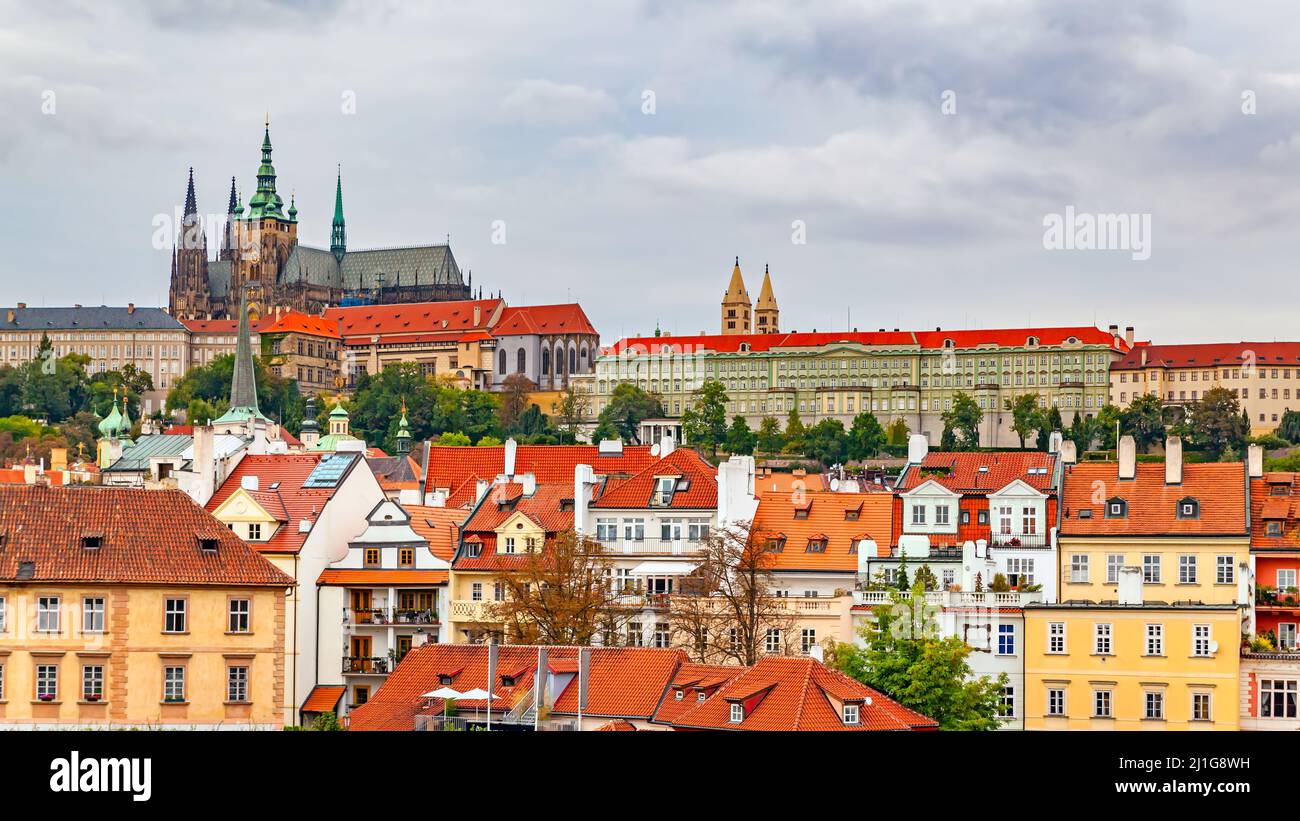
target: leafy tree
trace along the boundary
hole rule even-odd
[[[170,412],[181,409],[188,410],[191,401],[197,398],[206,402],[214,409],[219,407],[224,411],[228,404],[234,369],[234,354],[226,354],[215,358],[206,365],[191,369],[171,387],[167,395],[166,410]],[[298,392],[296,380],[286,379],[271,372],[260,357],[254,357],[254,370],[259,408],[267,418],[279,421],[294,434],[300,432],[305,400]]]
[[[433,444],[440,446],[468,446],[472,444],[471,440],[467,435],[457,432],[448,432],[440,435]]]
[[[829,418],[821,421],[808,430],[803,439],[803,452],[805,456],[815,459],[827,466],[843,462],[847,456],[849,445],[849,439],[842,422],[837,419]]]
[[[728,452],[733,454],[748,455],[753,453],[757,439],[756,435],[750,429],[743,415],[737,415],[733,417],[732,423],[726,434],[726,448]]]
[[[608,582],[613,565],[600,542],[569,530],[560,533],[540,547],[524,550],[522,567],[501,577],[506,595],[492,605],[494,619],[502,624],[508,641],[515,644],[588,645],[597,635],[620,592]]]
[[[938,579],[928,564],[924,564],[916,571],[914,583],[923,587],[924,591],[938,591],[939,583]]]
[[[922,603],[923,587],[918,585],[909,597],[898,595],[895,604],[874,608],[874,626],[864,627],[861,632],[866,646],[859,647],[851,643],[836,643],[831,646],[827,659],[830,666],[851,677],[882,692],[907,707],[935,719],[942,730],[994,730],[999,727],[998,706],[1008,679],[1004,673],[996,677],[973,677],[967,658],[973,650],[956,636],[938,638],[933,627],[933,618]]]
[[[662,402],[657,396],[650,394],[633,384],[624,382],[617,385],[611,395],[609,402],[602,410],[598,417],[598,430],[613,431],[618,435],[612,436],[604,436],[599,438],[621,439],[626,442],[639,444],[639,424],[645,419],[665,416],[665,411]],[[607,422],[609,427],[601,428]]]
[[[40,355],[35,359],[21,366],[21,404],[24,411],[35,417],[43,418],[51,422],[59,422],[86,408],[88,394],[86,369],[90,361],[90,357],[79,354],[70,354],[56,360],[50,355]],[[43,337],[41,350],[49,350],[48,338]]]
[[[562,393],[557,409],[560,427],[568,436],[569,442],[576,442],[580,427],[587,419],[590,414],[591,408],[590,396],[586,393],[578,390],[571,382]]]
[[[1043,417],[1038,406],[1037,394],[1027,393],[1015,397],[1012,403],[1012,429],[1018,437],[1020,447],[1025,448],[1025,440],[1043,425]]]
[[[910,429],[904,419],[900,417],[895,419],[887,428],[887,440],[889,445],[894,446],[900,446],[908,444],[908,440],[910,436]]]
[[[1116,436],[1117,429],[1122,429],[1124,412],[1112,404],[1107,404],[1099,410],[1093,421],[1093,440],[1099,442],[1102,449],[1107,449],[1112,446],[1117,447],[1118,440]]]
[[[866,410],[855,416],[849,431],[848,458],[854,460],[860,460],[874,457],[880,453],[886,443],[886,434],[875,415]]]
[[[784,433],[785,447],[797,450],[801,450],[803,445],[803,441],[806,434],[806,429],[802,422],[796,409],[792,406],[788,414],[786,426]]]
[[[1068,430],[1064,432],[1064,437],[1074,443],[1077,452],[1081,453],[1089,449],[1098,429],[1097,419],[1091,419],[1081,412],[1076,412]]]
[[[726,422],[727,395],[721,382],[709,379],[693,392],[693,403],[682,415],[682,430],[687,442],[698,447],[708,447],[712,455],[716,456],[718,446],[726,441],[728,433]]]
[[[1059,407],[1053,405],[1043,410],[1042,417],[1042,425],[1038,431],[1037,438],[1037,445],[1040,450],[1046,451],[1050,446],[1050,438],[1052,433],[1065,430]]]
[[[1191,408],[1189,426],[1193,443],[1218,459],[1228,452],[1240,453],[1245,446],[1249,435],[1249,422],[1243,417],[1235,391],[1220,387],[1209,389]]]
[[[1133,435],[1137,448],[1144,453],[1149,452],[1151,447],[1163,441],[1166,431],[1161,400],[1154,394],[1148,393],[1135,398],[1121,414],[1121,434]]]
[[[1277,436],[1291,443],[1296,443],[1300,442],[1300,412],[1287,409],[1282,415],[1276,433]],[[1,386],[0,390],[4,390]]]
[[[757,450],[764,453],[779,453],[784,444],[784,440],[778,420],[771,416],[765,416],[760,422],[756,444]]]
[[[516,423],[527,408],[529,395],[536,389],[535,383],[522,373],[513,373],[506,377],[502,384],[502,388],[500,392],[499,419],[501,429],[509,433],[517,430]]]
[[[945,427],[943,436],[950,441],[955,450],[975,450],[979,443],[979,427],[984,414],[971,396],[962,391],[958,391],[953,398],[952,407],[941,414]]]

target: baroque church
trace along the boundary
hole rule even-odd
[[[255,192],[245,206],[232,178],[227,216],[216,258],[209,257],[205,227],[198,211],[192,168],[189,175],[183,215],[173,253],[169,299],[170,314],[177,318],[235,318],[243,291],[248,293],[248,311],[256,318],[279,309],[319,314],[329,307],[370,304],[463,300],[472,298],[472,278],[466,283],[448,244],[360,250],[348,250],[340,169],[338,174],[330,246],[327,250],[298,244],[298,211],[292,197],[287,210],[278,192],[267,119]]]

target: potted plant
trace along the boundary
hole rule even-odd
[[[39,700],[45,702],[52,702],[54,699],[54,695],[49,693],[39,695]]]
[[[85,696],[85,700],[89,702],[96,702],[100,701],[102,697],[101,694],[96,693],[92,693]]]

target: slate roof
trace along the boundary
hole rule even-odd
[[[184,326],[160,308],[95,306],[79,307],[52,307],[0,308],[0,330],[88,330],[97,329],[120,330],[184,330]],[[9,311],[14,312],[14,320],[9,320]]]
[[[0,486],[0,579],[10,583],[19,579],[35,583],[86,582],[113,584],[154,584],[289,587],[293,581],[180,491],[98,486],[43,487],[39,486]],[[83,537],[97,536],[103,540],[99,548],[83,547]],[[217,541],[217,550],[211,553],[200,550],[200,539]]]
[[[279,282],[283,284],[302,282],[334,289],[361,290],[375,288],[382,273],[384,287],[424,285],[464,285],[464,279],[449,247],[445,244],[346,251],[340,264],[329,250],[299,245],[290,253],[280,273]]]
[[[108,473],[149,471],[151,457],[170,457],[182,455],[193,443],[192,436],[172,434],[160,434],[140,437],[133,448],[126,449],[118,460],[103,470]]]

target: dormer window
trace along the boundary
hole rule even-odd
[[[785,536],[777,536],[768,540],[768,546],[769,552],[779,553],[783,552],[786,540]]]
[[[101,548],[103,544],[103,538],[102,534],[96,533],[87,533],[82,535],[81,540],[81,548],[88,550],[97,550]]]
[[[1105,503],[1106,518],[1111,519],[1127,518],[1127,501],[1119,497],[1113,497]]]
[[[1283,535],[1284,529],[1284,523],[1281,521],[1268,521],[1266,524],[1266,534],[1269,536],[1279,536]]]
[[[804,507],[802,508],[796,508],[794,511],[793,518],[797,520],[806,520],[809,516],[810,507]]]
[[[730,723],[740,724],[744,719],[744,706],[739,703],[732,703],[730,706]]]
[[[439,683],[444,686],[448,686],[452,684],[454,680],[454,676],[450,674],[439,674]]]
[[[675,489],[677,485],[677,477],[656,477],[654,495],[651,501],[652,506],[671,506]]]
[[[806,548],[806,552],[811,553],[825,553],[828,542],[826,538],[822,537],[820,538],[813,538],[808,541]]]
[[[501,683],[503,687],[514,687],[516,680],[515,676],[507,675],[501,675]]]
[[[703,703],[706,699],[706,693],[701,690],[697,695],[697,703]]]
[[[845,725],[850,726],[855,726],[860,724],[860,705],[851,703],[846,703],[843,707],[843,720]]]
[[[1179,501],[1177,507],[1177,517],[1180,519],[1194,519],[1199,518],[1199,503],[1195,498],[1187,497]]]
[[[681,701],[684,697],[684,690],[680,689],[675,689],[674,697],[676,701]]]
[[[200,552],[204,554],[215,554],[218,549],[218,539],[209,537],[201,537],[197,539]]]
[[[478,541],[473,541],[465,543],[465,556],[468,558],[476,558],[480,557],[482,550],[482,543]]]
[[[859,520],[861,507],[857,508],[847,509],[844,512],[844,521],[855,521]]]

